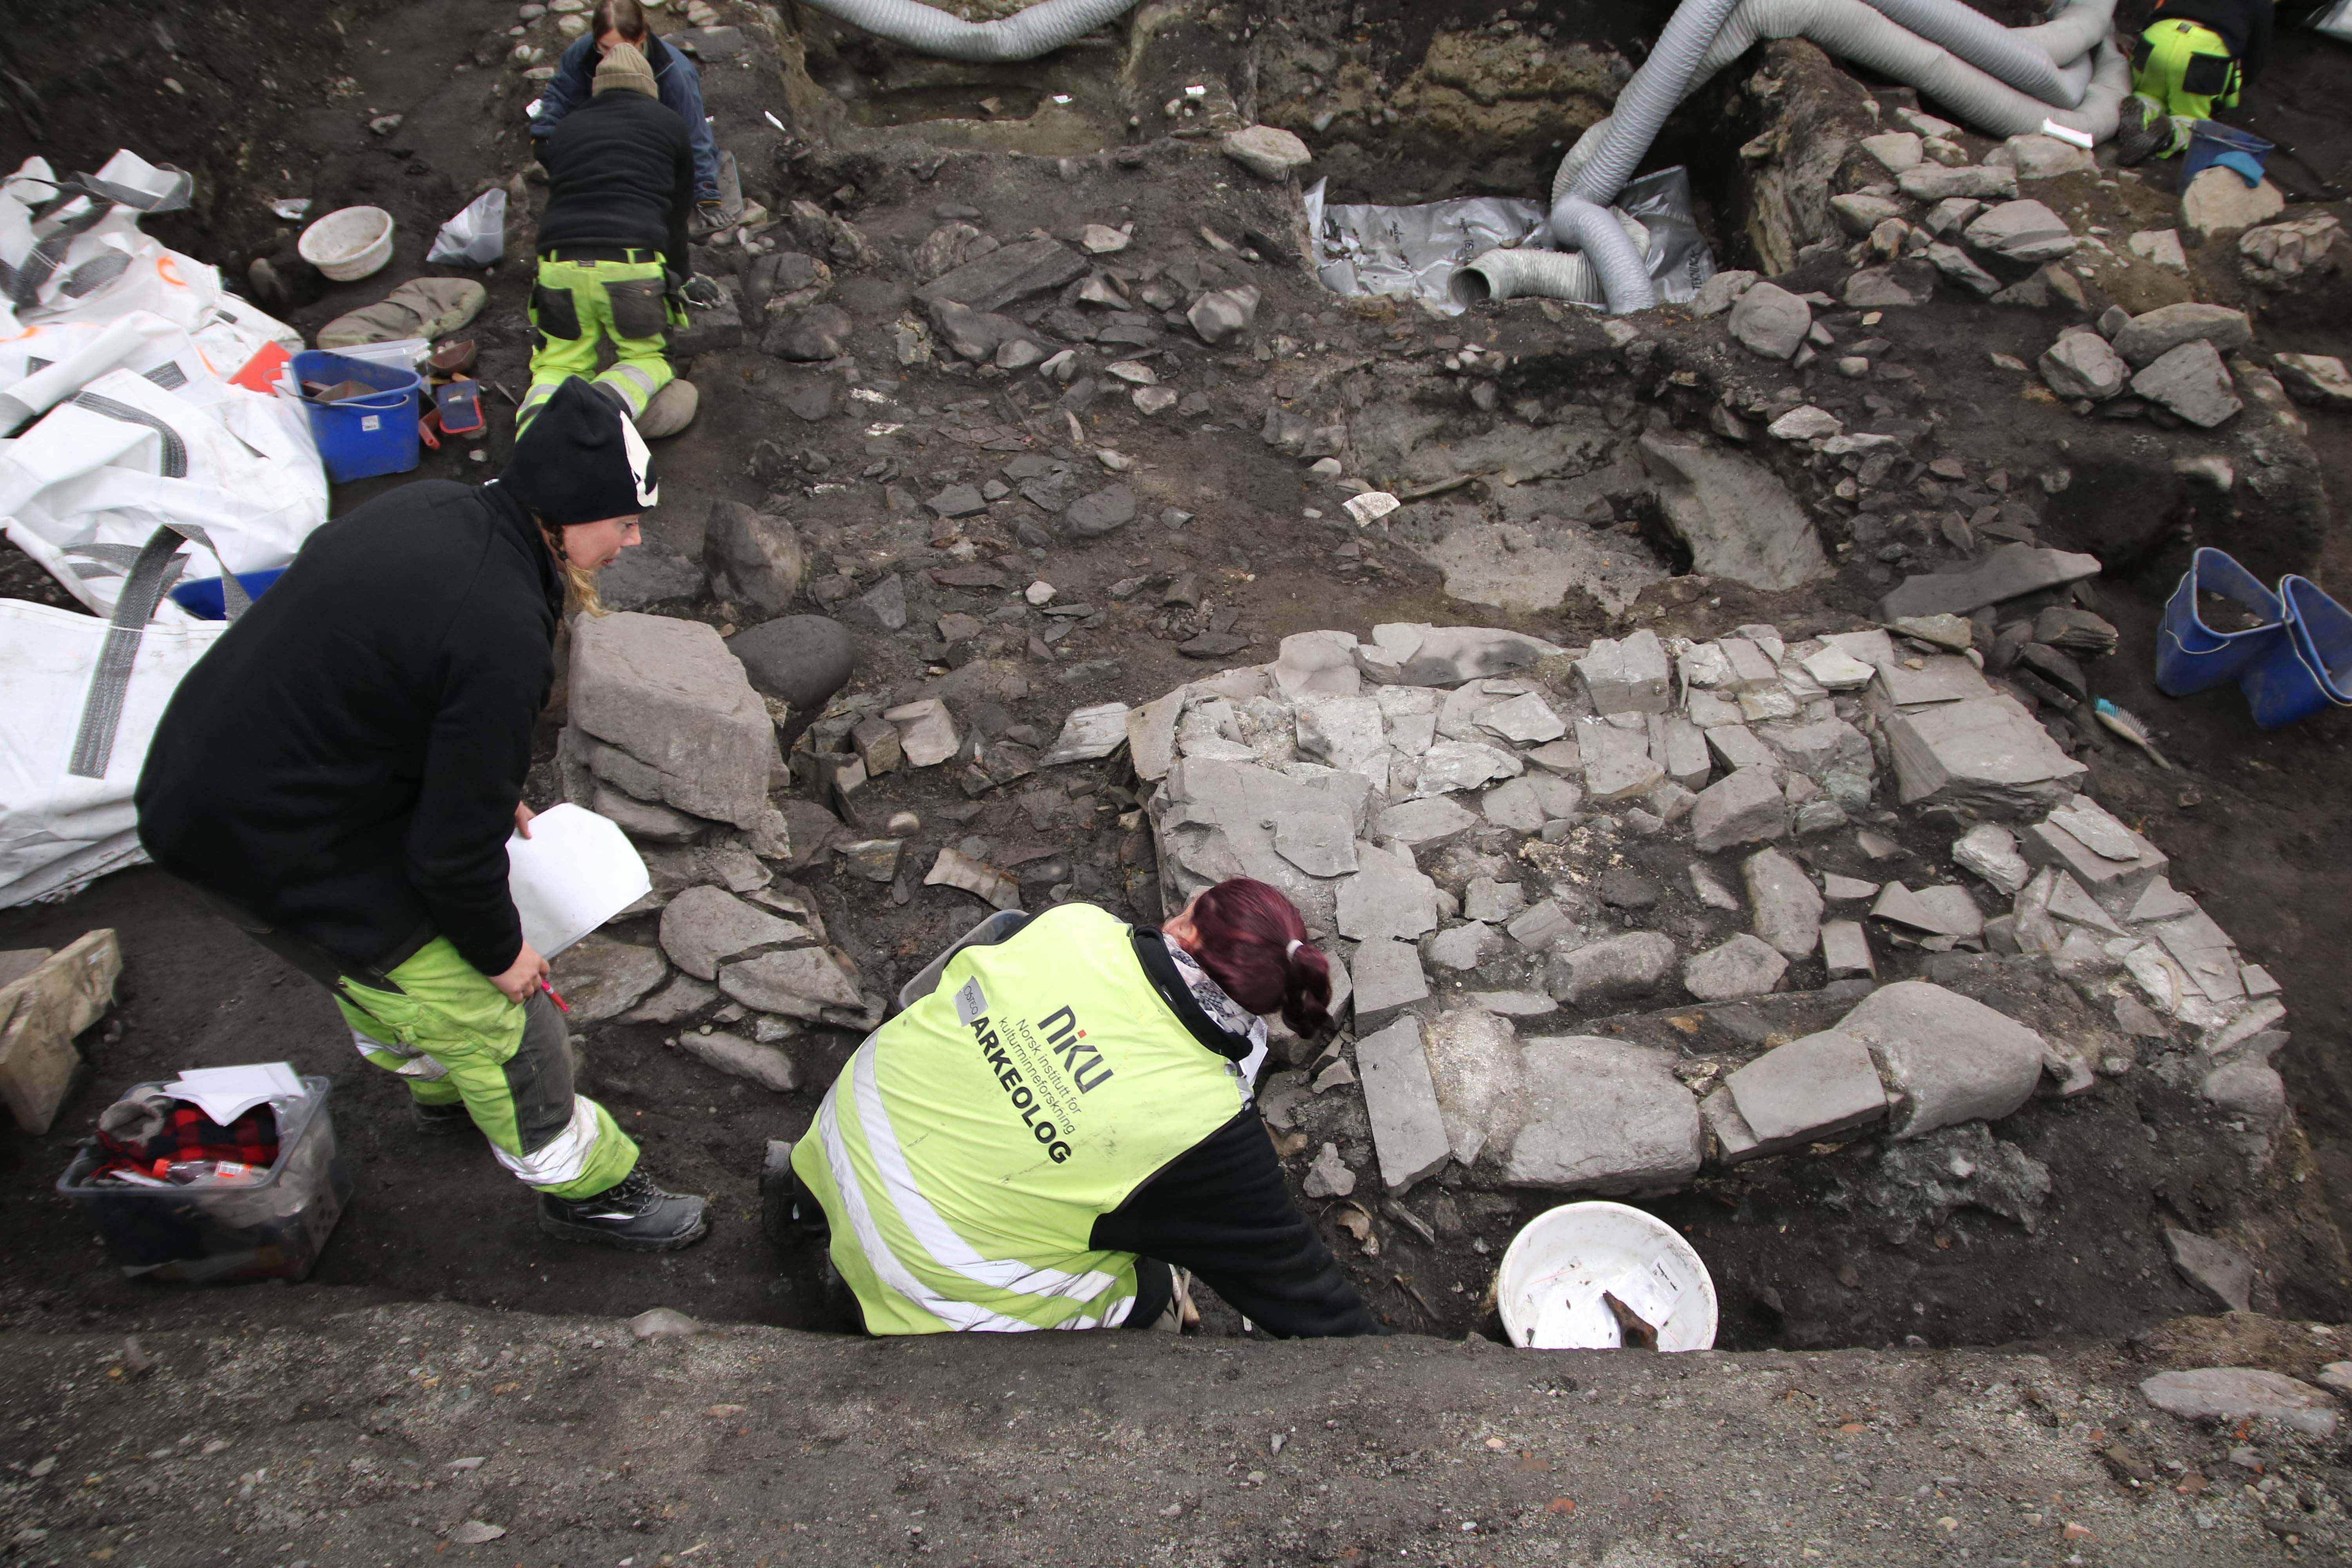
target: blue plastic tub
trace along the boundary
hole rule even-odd
[[[226,615],[222,580],[216,576],[184,582],[170,590],[170,598],[199,619],[216,621],[224,619]],[[256,599],[282,575],[286,568],[280,567],[256,572],[236,574],[237,580],[249,599]]]
[[[2211,689],[2238,679],[2250,667],[2274,654],[2291,653],[2291,639],[2286,628],[2287,612],[2283,601],[2225,552],[2200,546],[2166,606],[2157,637],[2156,679],[2159,689],[2176,698]],[[2207,626],[2199,615],[2198,595],[2208,592],[2226,596],[2259,617],[2260,625],[2224,634]]]
[[[2328,707],[2352,707],[2352,615],[2314,584],[2292,574],[2282,580],[2280,592],[2287,609],[2288,649],[2269,655],[2248,669],[2241,682],[2258,726],[2271,731],[2299,721]]]
[[[293,356],[292,370],[298,383],[336,384],[352,379],[383,390],[376,395],[330,405],[305,402],[314,437],[330,480],[339,483],[414,470],[420,462],[419,399],[422,378],[415,373],[323,351],[309,351]]]
[[[2184,190],[2194,178],[2227,152],[2242,152],[2251,154],[2258,165],[2275,145],[2257,135],[2210,120],[2200,120],[2193,123],[2189,143],[2184,153],[2179,187]]]

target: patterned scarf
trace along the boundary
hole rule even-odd
[[[1246,1039],[1253,1053],[1264,1052],[1267,1044],[1267,1029],[1264,1019],[1249,1012],[1234,1000],[1177,940],[1161,931],[1162,940],[1194,999],[1210,1020],[1229,1034]]]

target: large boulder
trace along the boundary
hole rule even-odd
[[[796,714],[817,712],[845,685],[855,668],[855,653],[848,629],[837,621],[819,616],[786,616],[761,623],[727,638],[726,647],[740,659],[755,689],[783,702]]]
[[[1760,280],[1748,289],[1731,310],[1727,326],[1730,334],[1753,352],[1769,360],[1790,359],[1803,343],[1811,324],[1811,309],[1804,300],[1774,283]]]
[[[1879,987],[1835,1026],[1836,1032],[1867,1047],[1890,1095],[1897,1101],[1894,1135],[1906,1140],[1966,1121],[1997,1121],[2021,1107],[2039,1080],[2048,1048],[2039,1034],[1988,1006],[1928,982],[1907,981]]]
[[[2205,341],[2222,353],[2246,347],[2252,341],[2250,319],[2244,311],[2220,305],[2200,302],[2181,302],[2146,311],[2126,321],[2114,334],[2113,349],[2135,368],[2144,367],[2177,347],[2193,342]]]
[[[575,622],[569,683],[570,725],[601,745],[586,748],[591,770],[636,797],[750,830],[761,820],[777,752],[772,721],[740,665],[709,625],[627,611]]]

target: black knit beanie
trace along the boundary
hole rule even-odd
[[[637,514],[658,503],[658,481],[650,450],[632,422],[613,401],[576,376],[562,384],[519,437],[499,483],[521,504],[551,525],[568,525]]]

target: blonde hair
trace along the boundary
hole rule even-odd
[[[564,548],[562,533],[563,525],[551,523],[534,512],[533,517],[565,583],[569,606],[591,616],[600,617],[609,613],[600,598],[595,574],[574,563]]]

